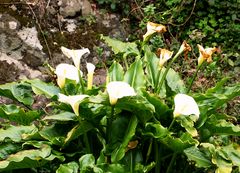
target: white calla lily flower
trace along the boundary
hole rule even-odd
[[[135,89],[131,87],[128,83],[120,81],[116,81],[108,83],[107,87],[107,91],[109,95],[110,103],[111,105],[115,105],[116,104],[118,99],[128,96],[136,96],[136,94],[134,90]]]
[[[143,36],[143,40],[145,41],[153,34],[157,32],[160,33],[162,33],[167,31],[165,26],[163,25],[151,22],[148,22],[147,25],[147,31]]]
[[[75,80],[77,84],[79,81],[79,76],[78,69],[74,66],[69,64],[61,63],[63,64],[59,64],[56,68],[55,73],[57,76],[57,83],[61,89],[62,88],[63,88],[65,84],[65,80],[66,78],[71,80]],[[80,74],[82,75],[82,71]]]
[[[198,43],[197,47],[198,45],[199,53],[198,63],[199,67],[204,61],[207,61],[209,63],[213,61],[212,58],[212,54],[217,51],[217,48],[216,47],[210,48],[205,48],[205,49],[200,45]]]
[[[160,49],[160,57],[159,62],[159,66],[161,69],[166,62],[167,61],[172,57],[173,53],[173,52],[166,49]]]
[[[86,65],[88,73],[94,73],[95,67],[95,65],[91,63],[87,63],[87,67]]]
[[[69,58],[72,58],[75,66],[76,66],[79,71],[80,69],[80,62],[83,55],[87,53],[91,53],[90,52],[88,48],[84,48],[75,50],[72,50],[62,46],[61,49],[64,55],[65,55]]]
[[[92,89],[93,80],[93,76],[95,68],[95,65],[91,63],[87,63],[86,67],[87,67],[88,74],[87,75],[88,79],[87,86],[88,89]]]
[[[76,115],[79,115],[79,105],[82,100],[87,97],[90,97],[87,95],[79,95],[67,96],[63,94],[58,93],[60,94],[57,96],[59,96],[58,101],[62,102],[63,103],[70,104],[73,110]]]
[[[189,115],[195,115],[198,119],[200,114],[199,108],[197,104],[193,98],[192,97],[185,94],[177,94],[174,98],[174,102],[175,106],[174,113],[173,111],[174,118],[179,116],[182,115],[188,116]]]

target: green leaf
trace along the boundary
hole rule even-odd
[[[237,144],[231,143],[233,144],[231,144],[227,146],[222,147],[222,151],[233,164],[234,166],[238,166],[238,169],[240,169],[240,152],[239,148],[240,146]]]
[[[132,97],[126,97],[119,99],[116,105],[114,106],[117,108],[119,108],[123,110],[127,110],[131,112],[141,111],[145,110],[151,112],[155,112],[155,108],[154,107],[146,98],[139,95]]]
[[[198,127],[200,127],[205,123],[209,116],[215,112],[216,112],[217,109],[229,101],[236,97],[240,95],[240,83],[238,83],[233,86],[229,87],[222,87],[216,86],[218,87],[211,89],[213,90],[208,90],[208,92],[204,94],[196,93],[198,94],[193,95],[193,96],[197,103],[199,107],[200,111],[200,118],[199,122]],[[220,86],[223,84],[219,84]]]
[[[109,82],[114,81],[123,81],[124,76],[124,72],[122,66],[117,62],[115,60],[109,69],[108,71],[109,81]]]
[[[70,162],[66,164],[61,164],[60,166],[56,171],[56,173],[78,173],[79,171],[78,172],[79,167],[78,163],[74,162]]]
[[[164,144],[169,148],[176,152],[182,152],[183,150],[192,146],[194,146],[198,145],[199,142],[195,139],[188,133],[183,133],[180,138],[177,138],[171,135],[173,134],[166,128],[161,125],[162,124],[147,123],[146,127],[143,132],[144,135],[147,135],[155,138],[159,140],[159,142],[163,143]]]
[[[183,128],[184,127],[186,130],[186,131],[194,137],[198,136],[198,132],[197,131],[194,127],[194,123],[196,120],[195,116],[178,116],[180,117],[176,118],[177,122],[179,122]]]
[[[132,117],[131,115],[131,118],[129,122],[128,127],[125,132],[124,138],[123,139],[121,145],[114,150],[111,156],[111,161],[114,163],[118,162],[120,160],[124,157],[126,149],[128,145],[128,144],[132,138],[135,134],[136,129],[138,122],[137,117],[133,115]]]
[[[82,156],[79,160],[81,173],[84,173],[89,167],[92,168],[95,166],[95,159],[93,155],[91,154],[86,154]]]
[[[212,115],[204,125],[203,127],[202,125],[202,129],[207,129],[213,135],[217,134],[220,135],[227,135],[240,136],[240,127],[239,125],[235,125],[230,122],[225,121],[227,120],[221,119],[220,119],[216,116]]]
[[[133,42],[132,43],[130,42],[123,42],[115,39],[109,38],[111,37],[101,35],[101,39],[103,39],[108,45],[108,46],[112,47],[112,49],[115,54],[122,53],[123,53],[123,57],[126,57],[131,54],[138,56],[140,56],[140,53],[137,47],[137,44]]]
[[[34,101],[33,97],[32,96],[32,90],[30,85],[25,83],[21,83],[13,82],[12,83],[8,83],[3,85],[0,85],[0,95],[20,102],[26,105],[32,105]]]
[[[188,160],[193,161],[195,162],[195,166],[201,168],[208,168],[212,166],[211,163],[211,159],[206,157],[207,156],[196,147],[194,146],[195,147],[191,147],[184,150],[184,152],[188,158]]]
[[[73,113],[69,112],[62,112],[62,113],[54,115],[47,116],[42,120],[49,120],[64,121],[77,121],[77,115]]]
[[[144,56],[144,60],[146,64],[146,68],[147,78],[150,85],[150,87],[151,85],[154,89],[158,80],[157,77],[159,70],[159,58],[157,58],[156,54],[155,54],[150,50],[149,46],[146,46],[145,44],[144,48],[144,52],[145,52]]]
[[[0,171],[4,171],[16,169],[27,168],[33,168],[42,166],[49,161],[50,161],[56,158],[54,157],[50,157],[51,155],[51,148],[48,146],[47,145],[43,145],[41,149],[36,149],[26,150],[20,151],[15,154],[10,155],[6,160],[0,161]]]
[[[186,92],[186,88],[184,84],[182,79],[180,77],[178,73],[176,72],[171,68],[170,68],[167,74],[166,78],[167,84],[173,92],[178,93],[184,93]]]
[[[65,145],[70,142],[70,141],[75,139],[81,135],[85,134],[86,133],[92,129],[94,128],[91,123],[90,123],[86,121],[82,121],[80,122],[79,123],[79,124],[73,127],[67,134],[67,136],[64,142]]]
[[[136,90],[140,88],[144,88],[145,86],[145,77],[142,65],[142,61],[139,59],[137,59],[133,64],[132,63],[130,67],[127,71],[124,77],[124,81],[126,82]]]
[[[167,130],[168,129],[164,127],[160,124],[151,123],[147,123],[145,126],[144,133],[142,134],[153,137],[158,139],[168,137],[166,136],[172,134]]]
[[[38,95],[44,95],[48,98],[51,98],[58,95],[59,92],[60,94],[60,89],[53,84],[51,83],[46,83],[38,79],[34,79],[32,80],[28,80],[27,82],[31,84],[33,92]]]
[[[71,125],[69,128],[69,125],[65,124],[66,125],[62,124],[56,124],[58,123],[54,124],[50,126],[45,126],[39,133],[40,136],[55,145],[62,146],[64,143],[64,141],[66,137],[67,133],[71,128]],[[63,127],[64,125],[64,129]]]
[[[32,111],[24,112],[26,111],[22,108],[15,105],[0,105],[0,117],[6,119],[10,120],[10,121],[18,123],[22,125],[28,125],[34,121],[35,120],[39,118],[41,114],[41,112],[36,111]]]
[[[2,143],[0,146],[0,160],[2,160],[6,159],[9,155],[17,152],[22,149],[21,145],[13,143]]]
[[[38,129],[33,125],[31,126],[11,126],[7,129],[6,130],[2,129],[0,129],[0,142],[5,141],[3,140],[9,139],[14,142],[19,142],[23,139],[24,135],[31,134],[32,134],[38,131]]]
[[[142,90],[143,96],[153,105],[155,109],[155,113],[158,119],[159,117],[159,119],[167,116],[168,116],[167,112],[170,110],[166,104],[164,103],[163,102],[159,97],[159,96],[152,94],[144,90]]]

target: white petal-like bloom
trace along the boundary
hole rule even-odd
[[[84,48],[75,50],[72,50],[62,46],[61,49],[64,55],[65,55],[69,58],[72,58],[75,66],[76,66],[79,71],[80,69],[80,62],[83,55],[87,53],[91,53],[90,52],[88,48]]]
[[[58,97],[59,97],[58,101],[63,103],[70,104],[73,110],[76,115],[79,115],[79,103],[85,98],[89,96],[87,95],[79,95],[67,96],[63,94],[61,94],[59,93]]]
[[[61,63],[63,64],[59,64],[56,68],[55,73],[57,76],[57,82],[60,88],[63,88],[65,84],[65,80],[66,78],[71,80],[75,80],[77,84],[79,81],[79,76],[78,69],[74,66],[69,64]],[[81,74],[82,76],[82,73]]]
[[[87,67],[86,65],[88,73],[94,73],[95,67],[95,65],[91,63],[87,63]]]
[[[172,57],[173,53],[173,52],[166,49],[161,49],[160,52],[159,66],[161,69],[166,62],[168,60]]]
[[[123,97],[130,96],[136,96],[136,94],[134,90],[135,89],[131,87],[128,83],[120,81],[116,81],[108,83],[107,87],[107,91],[109,95],[110,103],[111,105],[115,105],[117,102],[117,100]]]
[[[217,51],[217,48],[216,47],[212,48],[206,48],[204,49],[201,45],[197,45],[199,50],[199,52],[198,65],[201,65],[205,60],[209,63],[212,62],[212,54]]]
[[[87,63],[87,67],[86,65],[88,73],[87,75],[88,77],[87,87],[88,89],[92,89],[93,79],[94,69],[95,71],[95,65],[94,65],[91,63]]]
[[[151,22],[148,22],[147,25],[147,31],[145,35],[143,35],[143,39],[144,41],[148,39],[147,38],[156,32],[161,33],[165,32],[167,31],[165,26],[163,25]]]
[[[195,115],[198,119],[200,114],[199,108],[197,104],[193,98],[185,94],[177,94],[174,98],[174,100],[175,108],[173,113],[174,117],[179,117],[177,116],[184,115],[186,116],[191,115]]]

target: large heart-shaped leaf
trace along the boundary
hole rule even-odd
[[[140,88],[144,88],[145,86],[145,77],[142,65],[142,61],[139,59],[137,59],[130,67],[125,74],[124,79],[125,83],[126,82],[132,87],[137,90]]]
[[[117,62],[115,60],[114,62],[111,66],[108,71],[109,81],[109,82],[114,81],[123,81],[124,73],[122,66]]]
[[[119,147],[116,148],[113,152],[111,156],[111,161],[114,163],[118,162],[120,160],[124,157],[127,146],[130,141],[135,134],[136,129],[138,122],[137,117],[133,115],[130,120],[124,136],[122,142]]]
[[[0,95],[6,97],[10,98],[26,105],[32,105],[34,101],[33,97],[32,96],[32,90],[30,85],[26,83],[22,83],[12,82],[13,83],[9,83],[1,85],[0,86]]]
[[[28,125],[41,116],[41,112],[36,111],[32,111],[24,112],[26,111],[22,108],[12,104],[10,105],[0,105],[0,117],[6,119],[10,120],[10,121],[18,123],[22,125]]]
[[[53,98],[51,97],[57,96],[60,91],[60,89],[53,84],[51,83],[46,83],[38,79],[33,79],[35,80],[28,80],[27,82],[31,84],[33,92],[38,95],[44,95],[48,98]]]

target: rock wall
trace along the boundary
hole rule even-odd
[[[42,65],[46,62],[53,66],[62,62],[72,63],[72,62],[61,54],[60,47],[64,46],[72,49],[76,49],[86,47],[90,49],[91,53],[87,58],[83,58],[83,65],[86,61],[95,63],[93,64],[103,63],[108,59],[111,53],[110,49],[102,42],[98,39],[100,34],[108,35],[123,40],[127,38],[128,32],[129,30],[126,23],[122,23],[120,15],[103,12],[97,8],[96,4],[92,4],[87,0],[58,0],[54,1],[42,0],[25,0],[18,3],[10,1],[4,5],[0,5],[0,84],[25,78],[40,78],[47,79],[46,68]],[[104,69],[98,69],[95,76],[96,83],[102,83],[102,76],[106,74]],[[98,52],[99,48],[104,50],[100,55]]]

